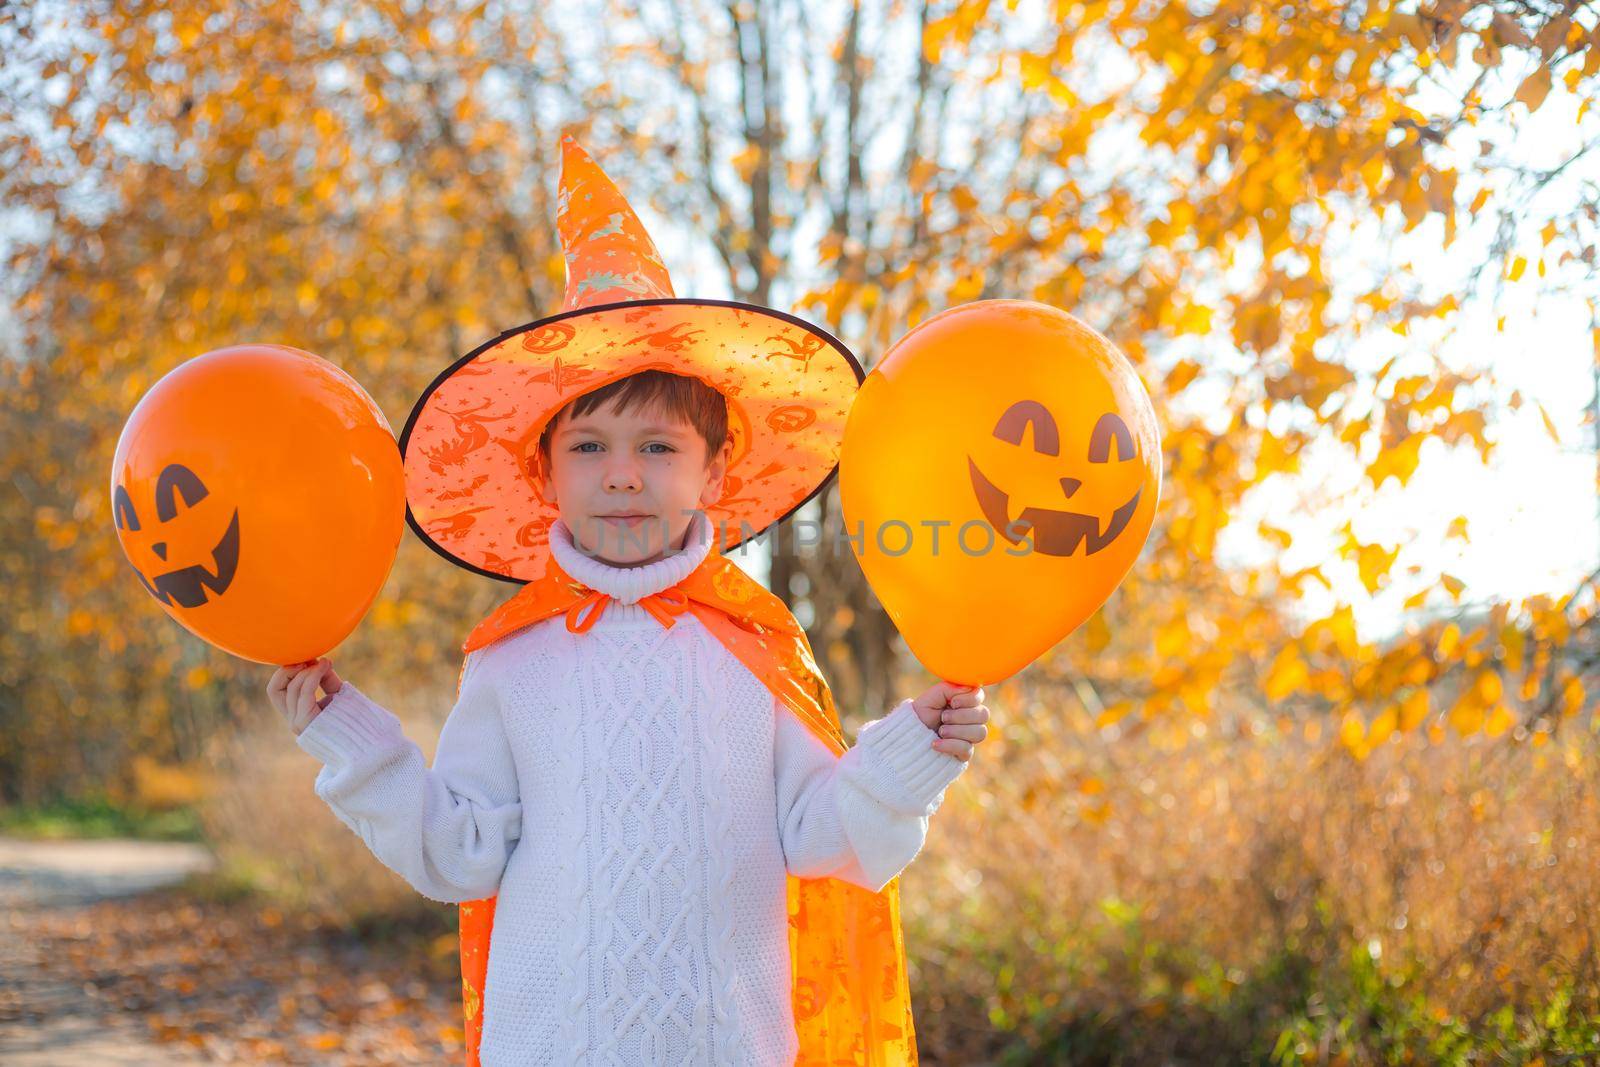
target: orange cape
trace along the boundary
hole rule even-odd
[[[792,1004],[799,1045],[796,1067],[848,1064],[869,1067],[914,1067],[917,1059],[899,915],[898,876],[877,893],[840,879],[790,876],[787,880]],[[784,603],[714,549],[695,570],[677,584],[638,601],[667,627],[687,610],[839,756],[847,750],[829,687],[820,675],[805,634]],[[598,618],[611,598],[573,579],[550,557],[544,572],[482,621],[462,646],[468,653],[527,625],[564,612],[569,630],[584,633]],[[486,991],[485,982],[495,897],[460,904],[460,944],[468,1067],[478,1067]]]

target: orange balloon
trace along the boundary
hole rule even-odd
[[[1107,339],[1065,311],[1028,300],[987,300],[957,306],[927,319],[891,346],[864,381],[848,415],[840,462],[841,503],[851,544],[875,593],[922,664],[944,680],[984,685],[1010,677],[1068,635],[1100,607],[1125,577],[1148,537],[1160,494],[1162,456],[1159,427],[1148,395],[1131,364]]]
[[[144,586],[171,617],[207,642],[250,661],[284,665],[312,660],[332,650],[355,628],[378,594],[394,562],[404,527],[403,473],[396,439],[380,409],[352,377],[320,356],[278,344],[245,344],[209,352],[177,366],[150,389],[131,412],[115,450],[111,483],[114,522],[122,549]]]

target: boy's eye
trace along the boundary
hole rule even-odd
[[[598,442],[581,442],[573,447],[572,451],[577,452],[590,452],[589,446],[593,445],[597,449],[601,447]],[[658,448],[662,449],[666,452],[671,452],[676,451],[671,446],[661,442],[654,442],[644,447],[649,448]],[[657,454],[664,454],[659,452]]]

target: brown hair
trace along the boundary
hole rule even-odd
[[[539,452],[548,470],[551,434],[563,416],[578,417],[589,413],[614,400],[617,412],[622,413],[633,407],[649,407],[658,405],[671,416],[689,421],[707,443],[707,465],[715,458],[728,436],[727,404],[723,394],[694,377],[652,369],[631,374],[571,400],[546,423],[538,442]]]

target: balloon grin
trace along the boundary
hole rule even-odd
[[[156,576],[153,582],[138,571],[141,581],[152,595],[165,604],[171,605],[174,601],[182,608],[196,608],[208,603],[207,590],[221,596],[231,584],[237,568],[239,548],[239,523],[237,508],[226,531],[212,552],[216,572],[212,572],[197,564]]]
[[[1008,517],[1009,495],[988,480],[969,456],[969,469],[972,486],[982,512],[989,523],[1004,539],[1013,544],[1021,544],[1023,538],[1031,529],[1035,550],[1045,555],[1063,557],[1072,556],[1081,543],[1086,543],[1085,556],[1095,554],[1111,543],[1123,531],[1137,507],[1143,489],[1136,490],[1132,498],[1114,511],[1104,532],[1099,532],[1100,521],[1094,516],[1076,512],[1032,507],[1025,507],[1015,519]]]

